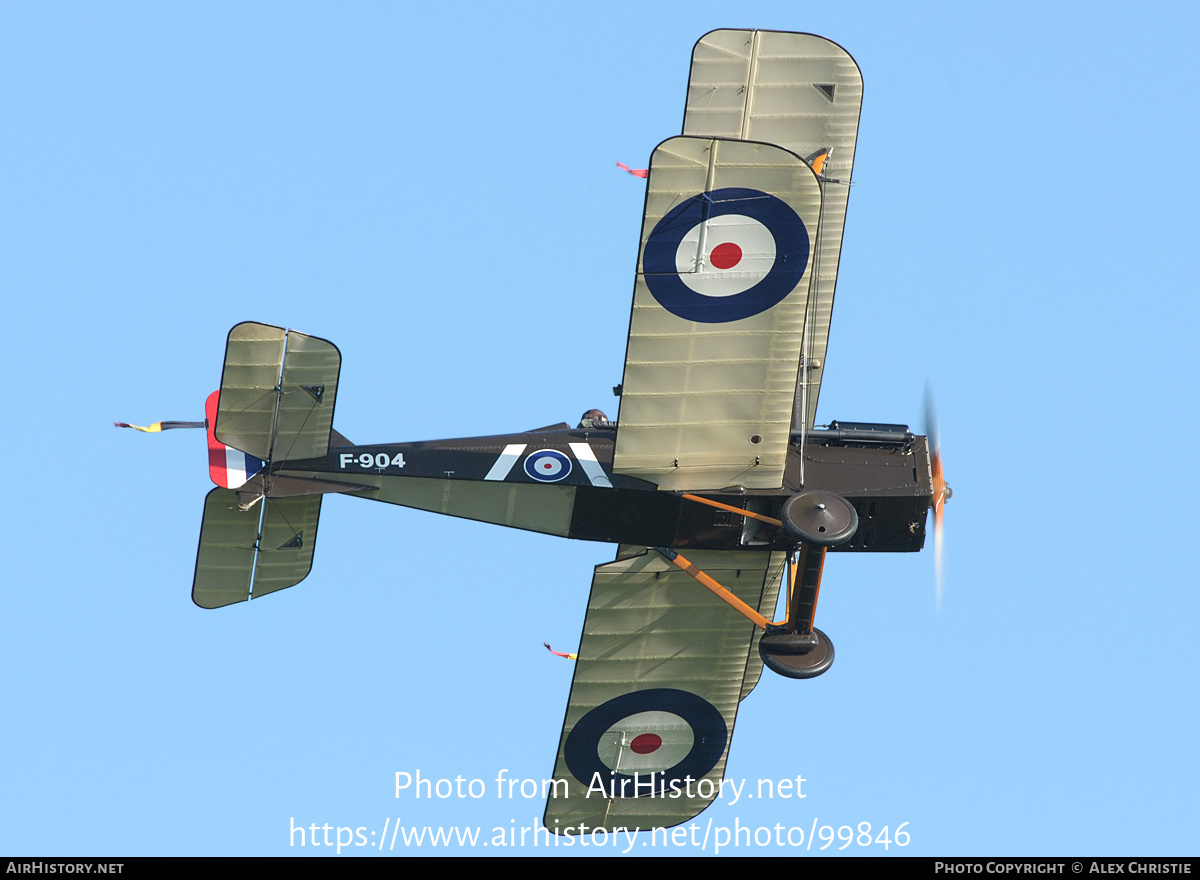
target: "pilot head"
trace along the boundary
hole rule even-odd
[[[590,409],[582,415],[578,428],[591,428],[608,427],[610,423],[606,415],[600,409]]]

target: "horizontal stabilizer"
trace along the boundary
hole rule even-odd
[[[193,601],[203,608],[217,608],[255,598],[295,585],[304,579],[311,569],[321,502],[320,495],[265,500],[248,510],[240,510],[236,491],[216,487],[206,496],[193,587]]]
[[[221,443],[267,462],[322,457],[329,450],[341,352],[326,340],[271,325],[247,322],[232,327],[228,337],[214,434]]]

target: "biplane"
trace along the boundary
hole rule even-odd
[[[719,791],[739,704],[754,689],[764,666],[793,679],[823,674],[834,660],[833,644],[813,623],[826,553],[920,551],[931,507],[937,524],[948,492],[931,439],[894,424],[816,422],[861,105],[862,79],[855,61],[838,44],[811,34],[719,29],[700,38],[693,51],[682,134],[657,145],[644,174],[646,195],[618,417],[589,410],[575,427],[565,423],[510,434],[424,442],[356,444],[333,428],[341,353],[329,340],[261,323],[238,323],[228,335],[220,387],[206,407],[211,476],[218,486],[205,499],[193,591],[197,605],[215,609],[295,586],[311,571],[323,495],[337,493],[548,534],[616,545],[615,560],[596,565],[554,772],[559,784],[548,799],[543,822],[555,833],[573,833],[582,826],[645,828],[680,824],[702,811]],[[771,619],[784,590],[784,619]]]

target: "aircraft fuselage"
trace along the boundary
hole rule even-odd
[[[654,484],[611,471],[616,429],[568,427],[565,423],[524,433],[408,443],[331,446],[324,458],[274,463],[260,483],[241,490],[264,492],[270,498],[339,489],[363,498],[576,539],[647,546],[716,550],[787,549],[789,539],[749,518],[689,500],[684,493],[660,491]],[[783,487],[771,490],[724,487],[694,492],[708,499],[776,518],[784,501],[802,489],[823,489],[841,494],[855,506],[861,523],[854,537],[836,551],[919,551],[924,543],[926,514],[932,495],[927,438],[908,434],[904,442],[856,444],[814,431],[802,452],[798,442],[790,446]]]

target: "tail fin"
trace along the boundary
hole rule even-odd
[[[229,489],[235,489],[243,485],[264,468],[263,461],[244,452],[225,445],[216,439],[215,427],[220,391],[215,391],[207,399],[205,408],[207,424],[208,452],[210,477],[217,486]]]

